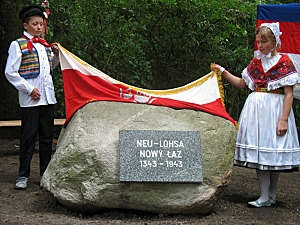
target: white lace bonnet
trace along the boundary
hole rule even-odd
[[[271,23],[262,23],[260,26],[260,27],[265,26],[269,28],[273,33],[275,37],[276,41],[276,46],[277,46],[281,45],[280,34],[281,36],[282,32],[280,32],[279,26],[279,22],[275,22]]]

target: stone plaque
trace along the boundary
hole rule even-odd
[[[199,131],[175,131],[153,130],[120,130],[120,181],[149,182],[203,182],[202,171],[202,167],[200,141],[200,135]]]

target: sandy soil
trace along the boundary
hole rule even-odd
[[[259,208],[249,208],[246,202],[256,199],[259,193],[255,170],[247,169],[234,166],[231,181],[222,199],[219,200],[210,214],[206,215],[198,215],[194,214],[182,215],[153,214],[139,211],[125,210],[114,209],[101,214],[91,215],[86,215],[71,211],[63,206],[48,192],[39,188],[38,153],[35,153],[32,162],[32,169],[31,176],[28,183],[28,189],[22,191],[13,189],[17,177],[18,165],[19,140],[12,140],[0,140],[0,217],[0,224],[88,224],[126,224],[141,225],[176,224],[202,224],[204,225],[221,224],[225,225],[238,224],[254,225],[259,224],[274,224],[286,225],[299,224],[300,216],[300,197],[299,193],[300,183],[300,176],[299,172],[291,173],[281,173],[279,183],[277,204],[271,207]],[[55,151],[55,143],[53,147]]]

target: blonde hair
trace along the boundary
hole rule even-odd
[[[266,26],[262,26],[260,27],[256,30],[255,35],[261,35],[261,38],[265,40],[269,39],[275,42],[273,43],[276,43],[276,38],[272,31],[271,30],[271,29]]]

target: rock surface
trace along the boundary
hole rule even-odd
[[[76,112],[66,128],[62,129],[57,145],[56,151],[43,177],[44,188],[52,193],[57,200],[72,210],[93,213],[115,208],[142,210],[155,213],[176,214],[193,213],[206,214],[211,212],[218,198],[222,196],[230,180],[235,144],[236,129],[232,123],[225,119],[202,112],[191,110],[177,110],[165,107],[137,104],[110,102],[94,102],[88,104]],[[124,182],[119,182],[119,131],[124,129],[129,130],[153,130],[200,131],[201,142],[203,183],[198,183]]]

